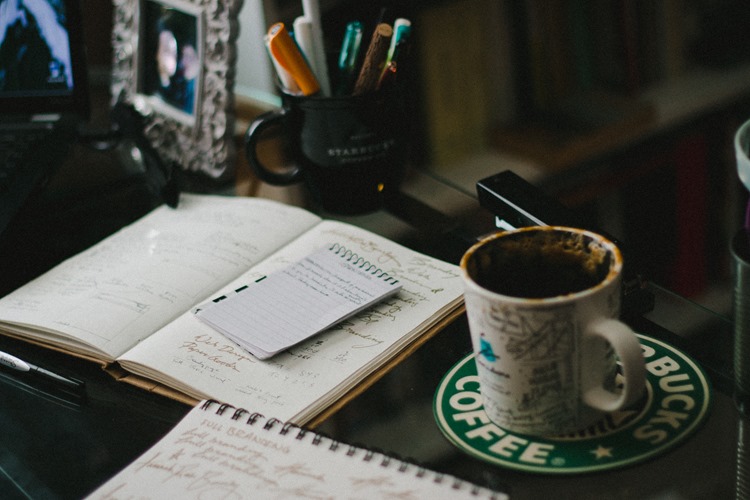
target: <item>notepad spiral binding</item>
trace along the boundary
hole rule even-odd
[[[346,260],[348,262],[354,266],[364,270],[366,272],[383,279],[384,281],[395,285],[400,281],[389,274],[348,248],[337,243],[333,243],[329,249]]]
[[[247,424],[261,430],[270,432],[277,428],[280,435],[296,434],[295,439],[301,441],[312,434],[311,445],[316,446],[325,446],[332,452],[340,452],[344,450],[346,456],[353,457],[360,452],[364,452],[361,460],[368,462],[380,460],[379,466],[386,468],[392,467],[400,473],[407,473],[414,470],[414,477],[431,480],[438,484],[447,483],[452,489],[459,489],[468,488],[472,495],[478,495],[485,489],[471,483],[449,475],[433,471],[412,461],[403,459],[379,450],[344,443],[331,438],[322,433],[311,431],[290,423],[286,423],[274,418],[268,418],[257,412],[253,412],[214,400],[205,400],[200,409],[207,411],[216,406],[215,413],[219,415],[230,414],[230,419],[239,422],[243,421]],[[498,500],[505,497],[501,495],[489,497],[493,500]]]

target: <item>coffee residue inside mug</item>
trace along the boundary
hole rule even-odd
[[[595,286],[607,278],[610,268],[611,252],[585,235],[555,231],[534,231],[518,233],[499,238],[477,250],[470,263],[470,275],[481,286],[496,293],[522,298],[545,298],[566,295],[583,291]]]

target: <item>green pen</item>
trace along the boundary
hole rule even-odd
[[[338,61],[339,79],[337,90],[337,94],[342,95],[347,94],[350,90],[356,74],[356,69],[361,43],[363,31],[362,23],[358,21],[352,21],[347,24]]]
[[[401,47],[408,42],[411,32],[411,21],[404,18],[397,18],[393,27],[394,32],[389,49],[386,61],[386,66],[393,60],[396,53],[397,48],[401,43]]]

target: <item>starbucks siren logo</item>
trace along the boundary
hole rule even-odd
[[[639,334],[647,370],[647,390],[643,398],[630,408],[608,414],[603,420],[579,432],[562,436],[529,436],[506,431],[489,420],[483,408],[479,380],[473,355],[467,356],[451,369],[441,382],[435,395],[434,412],[439,428],[450,441],[464,451],[483,460],[518,470],[559,474],[587,472],[614,468],[636,463],[664,452],[692,434],[705,419],[710,403],[710,388],[706,376],[694,361],[676,349],[658,340]]]

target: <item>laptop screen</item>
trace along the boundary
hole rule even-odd
[[[3,113],[71,113],[88,116],[88,98],[81,21],[78,0],[0,0],[0,107]]]

